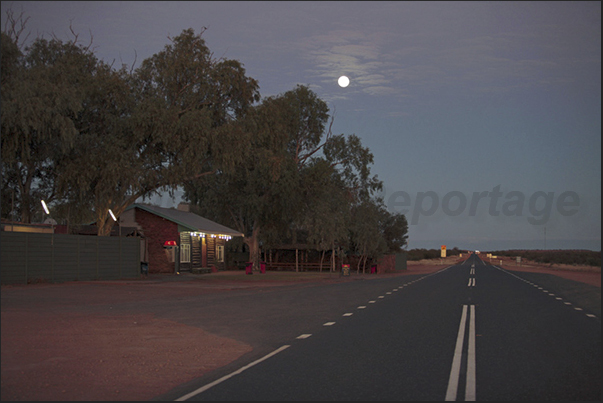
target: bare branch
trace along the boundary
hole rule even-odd
[[[137,53],[135,49],[134,50],[135,54],[135,58],[130,70],[130,75],[132,75],[134,70],[135,65],[137,61]]]
[[[31,32],[28,32],[25,38],[19,45],[20,38],[25,29],[26,24],[30,17],[24,18],[24,12],[22,11],[16,19],[12,9],[8,9],[6,12],[6,22],[4,32],[6,34],[10,37],[14,39],[15,43],[20,50],[23,45],[28,39]]]
[[[77,45],[79,34],[76,34],[72,26],[72,23],[73,19],[71,19],[70,22],[69,28],[71,33],[74,37],[73,43]]]
[[[217,173],[217,169],[213,169],[215,170],[205,172],[198,174],[195,175],[188,178],[188,180],[196,179],[200,178],[204,176],[211,175]]]
[[[330,139],[332,135],[332,126],[334,122],[334,115],[333,115],[330,122],[328,132],[327,130],[325,141],[321,144],[315,149],[304,156],[298,159],[297,158],[298,166],[298,170],[302,168],[306,161],[310,157],[321,149],[327,144]]]
[[[92,46],[93,42],[93,35],[91,30],[89,28],[90,38],[90,43],[84,49],[84,50],[89,51]],[[94,49],[91,50],[94,52]]]

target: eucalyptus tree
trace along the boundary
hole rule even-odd
[[[382,189],[383,184],[376,175],[371,175],[371,166],[374,162],[374,157],[368,148],[363,146],[359,137],[353,134],[349,135],[340,134],[332,137],[328,143],[326,143],[323,151],[325,160],[329,162],[332,168],[336,169],[350,196],[352,203],[358,203],[362,200],[370,197],[377,191]]]
[[[299,180],[296,164],[287,152],[287,133],[275,127],[273,109],[263,104],[255,108],[243,118],[234,124],[241,135],[238,140],[246,145],[247,151],[232,170],[224,170],[202,180],[194,177],[184,183],[185,198],[198,206],[199,212],[205,216],[231,226],[244,234],[244,242],[250,250],[250,259],[257,268],[259,260],[260,237],[268,238],[272,234],[279,234],[286,230],[290,212],[295,202],[294,194]]]
[[[125,68],[117,71],[103,62],[99,62],[85,81],[86,93],[82,109],[75,120],[77,135],[73,146],[56,160],[57,188],[62,199],[56,209],[68,210],[68,215],[79,217],[91,216],[91,220],[96,222],[99,235],[108,235],[114,223],[108,218],[108,210],[112,208],[116,215],[121,213],[119,206],[124,199],[131,204],[140,194],[139,181],[144,171],[144,163],[137,155],[137,143],[130,125],[131,114],[134,107],[134,99],[129,75]]]
[[[257,266],[259,259],[259,248],[262,241],[267,242],[289,235],[304,206],[301,191],[301,172],[314,154],[322,148],[330,136],[330,132],[324,132],[329,118],[327,105],[305,86],[298,86],[292,90],[280,95],[266,98],[250,113],[236,125],[242,134],[239,141],[246,145],[246,153],[232,172],[222,172],[207,181],[189,181],[185,186],[185,198],[199,205],[204,214],[227,223],[246,235],[243,240],[250,250],[250,260]]]
[[[89,201],[94,209],[99,235],[108,235],[113,224],[108,214],[110,208],[117,216],[138,199],[148,197],[161,190],[172,191],[187,180],[209,176],[221,170],[232,169],[235,161],[240,159],[245,147],[244,139],[237,138],[236,126],[232,124],[251,104],[259,99],[257,81],[246,76],[243,66],[237,60],[215,59],[200,34],[196,35],[191,28],[170,40],[163,50],[143,61],[135,71],[102,69],[95,76],[95,86],[90,90],[86,112],[80,116],[80,143],[64,161],[63,171],[72,173],[66,183],[75,199],[82,202]],[[85,165],[87,169],[77,175],[76,168]]]
[[[214,58],[202,37],[189,28],[175,38],[160,52],[147,59],[135,70],[117,70],[97,59],[89,48],[77,44],[77,37],[71,41],[37,39],[23,53],[16,44],[17,40],[4,32],[2,38],[2,150],[3,202],[8,199],[9,186],[13,187],[11,196],[17,193],[23,221],[29,221],[33,198],[47,197],[80,209],[93,211],[100,235],[107,235],[113,224],[108,218],[108,209],[119,215],[139,197],[147,197],[160,190],[172,190],[185,180],[206,176],[233,168],[246,148],[244,137],[239,137],[233,122],[245,113],[249,106],[259,100],[258,85],[255,80],[246,76],[242,64],[235,60]]]
[[[56,197],[56,160],[73,146],[78,133],[75,122],[84,105],[86,88],[85,83],[98,61],[87,47],[77,44],[76,40],[65,42],[55,39],[36,38],[29,46],[22,48],[17,45],[17,38],[3,31],[2,38],[1,148],[2,152],[2,199],[16,198],[22,222],[31,222],[32,214],[40,207],[39,200],[44,198],[49,202]]]
[[[307,240],[309,244],[314,246],[316,250],[321,251],[320,270],[321,272],[326,251],[332,251],[330,269],[335,270],[335,249],[348,247],[349,226],[351,219],[351,196],[335,167],[323,158],[315,158],[305,171],[303,176],[304,210],[300,221],[301,227],[307,231],[308,235]]]
[[[309,240],[317,249],[322,251],[321,264],[326,250],[332,250],[332,260],[331,265],[334,269],[335,248],[350,248],[350,231],[358,217],[353,214],[353,208],[382,188],[382,183],[375,175],[371,175],[370,167],[373,162],[373,155],[367,147],[363,147],[359,138],[355,135],[340,135],[331,136],[324,146],[319,155],[312,158],[314,164],[305,177],[310,179],[306,187],[311,190],[306,197],[305,208],[302,215],[302,225],[309,233]]]
[[[387,249],[387,245],[380,231],[380,207],[373,199],[365,198],[353,207],[353,219],[350,226],[350,233],[352,249],[355,255],[359,256],[357,267],[359,273],[361,264],[365,273],[366,263],[369,257],[377,257],[384,254]]]
[[[260,243],[273,244],[291,237],[299,228],[308,231],[310,242],[323,250],[332,249],[335,243],[344,244],[349,207],[359,195],[368,194],[379,188],[381,182],[371,176],[369,166],[373,157],[356,136],[332,136],[327,104],[306,86],[298,86],[284,94],[267,98],[236,124],[248,148],[244,157],[232,172],[221,172],[205,181],[190,180],[185,185],[185,198],[198,205],[202,214],[230,225],[245,234],[244,241],[250,249],[250,260],[258,265]]]
[[[384,204],[380,201],[381,206],[380,211],[380,231],[386,243],[387,248],[386,253],[399,253],[407,246],[408,240],[408,223],[405,215],[398,213],[391,213],[386,209]]]
[[[408,237],[408,225],[405,215],[398,213],[390,213],[387,209],[381,198],[370,197],[372,198],[364,198],[358,203],[352,207],[352,213],[354,218],[350,225],[350,241],[352,252],[359,257],[357,268],[359,273],[361,264],[363,272],[365,272],[367,260],[371,259],[374,263],[385,254],[400,252],[406,246]]]

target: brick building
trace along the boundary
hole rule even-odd
[[[225,242],[233,236],[244,236],[241,233],[188,211],[188,205],[181,203],[177,209],[160,207],[141,204],[133,204],[119,217],[120,225],[130,227],[136,227],[146,240],[148,253],[148,265],[149,273],[173,273],[175,269],[175,260],[178,259],[180,271],[189,271],[195,268],[211,268],[224,269],[225,255]],[[178,246],[178,255],[163,247],[167,241],[174,241]]]

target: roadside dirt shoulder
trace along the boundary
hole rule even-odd
[[[237,341],[217,336],[199,329],[149,315],[105,315],[58,312],[37,312],[13,310],[7,311],[2,310],[2,400],[26,400],[30,401],[59,400],[148,400],[164,392],[169,388],[227,364],[250,351],[251,347]]]
[[[601,267],[585,266],[559,265],[550,265],[540,264],[533,262],[526,262],[518,263],[510,259],[503,259],[502,262],[502,266],[499,262],[501,259],[493,259],[491,264],[497,264],[508,270],[526,272],[530,272],[550,274],[560,277],[596,286],[601,287]]]

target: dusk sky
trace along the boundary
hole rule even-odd
[[[2,30],[8,8],[29,18],[26,28],[32,35],[68,39],[70,23],[84,44],[92,38],[96,56],[117,66],[136,64],[162,50],[169,40],[189,27],[201,32],[214,56],[242,61],[248,75],[259,81],[262,97],[281,94],[303,83],[327,103],[334,116],[333,133],[357,134],[374,155],[373,173],[384,182],[383,198],[390,211],[405,213],[409,222],[409,248],[452,248],[489,250],[506,249],[601,249],[601,2],[267,2],[116,2],[2,1]],[[175,206],[179,201],[166,196],[152,200],[165,207]],[[336,80],[343,74],[350,78],[350,86],[341,89]]]

